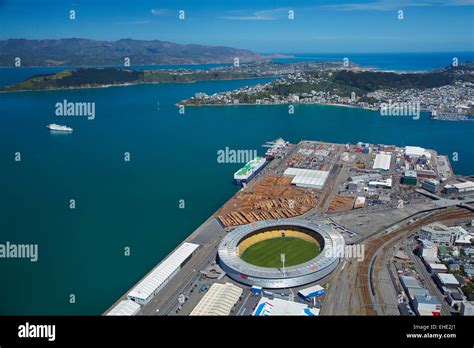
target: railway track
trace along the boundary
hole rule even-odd
[[[376,306],[373,300],[375,294],[372,288],[371,275],[371,266],[373,258],[381,248],[385,246],[389,241],[401,239],[409,232],[420,228],[425,225],[438,221],[462,220],[470,218],[474,218],[474,212],[468,210],[463,208],[456,207],[454,208],[448,208],[445,210],[433,213],[427,216],[423,217],[411,224],[406,225],[393,232],[369,240],[366,245],[364,258],[357,270],[358,290],[361,306],[361,315],[379,315],[374,307]]]

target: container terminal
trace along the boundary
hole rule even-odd
[[[255,157],[234,174],[234,181],[241,189],[200,226],[182,243],[108,309],[103,315],[237,315],[242,316],[301,315],[472,315],[474,311],[473,277],[474,272],[474,176],[454,175],[448,157],[418,146],[403,146],[364,143],[346,144],[304,141],[294,145],[280,138],[262,145],[267,149],[263,157]]]

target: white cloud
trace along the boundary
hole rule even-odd
[[[287,16],[289,9],[281,8],[265,10],[260,10],[249,13],[244,13],[241,11],[232,11],[229,13],[235,13],[230,15],[220,17],[220,18],[230,20],[276,20]]]
[[[403,0],[397,1],[389,0],[379,0],[375,1],[354,3],[345,3],[325,5],[321,7],[344,11],[356,11],[360,10],[369,11],[389,11],[412,7],[446,7],[469,6],[474,5],[474,0]]]

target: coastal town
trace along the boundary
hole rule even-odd
[[[180,105],[244,105],[315,104],[336,105],[362,108],[380,111],[384,116],[384,111],[390,116],[414,116],[410,113],[407,114],[406,109],[416,109],[418,116],[420,111],[430,112],[433,120],[472,121],[474,112],[474,85],[472,81],[474,77],[471,63],[453,70],[454,80],[449,83],[426,88],[405,88],[401,87],[381,88],[371,91],[364,86],[337,85],[333,76],[342,71],[319,66],[317,71],[308,66],[302,71],[288,73],[282,77],[267,83],[244,87],[230,91],[220,92],[209,95],[199,92],[189,99],[181,101]],[[351,67],[346,70],[353,74],[385,74],[381,72],[369,71],[360,71]],[[419,77],[423,78],[427,73],[408,73],[400,78],[409,76],[414,80]]]

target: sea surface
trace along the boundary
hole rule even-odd
[[[222,164],[217,162],[217,151],[224,148],[258,150],[259,154],[264,154],[263,143],[281,137],[294,143],[306,139],[343,143],[361,141],[375,143],[424,146],[450,156],[456,151],[460,160],[452,163],[456,174],[474,174],[474,123],[431,121],[426,113],[418,121],[405,117],[383,117],[372,111],[342,107],[310,105],[297,105],[294,115],[288,115],[287,106],[186,107],[184,115],[180,114],[175,103],[198,92],[212,93],[268,81],[264,79],[202,82],[185,84],[162,84],[75,90],[13,93],[0,93],[0,243],[38,243],[39,257],[37,262],[21,259],[0,259],[1,288],[0,315],[34,314],[97,315],[102,313],[236,192],[236,187],[232,185],[233,174],[242,164]],[[85,117],[57,117],[54,113],[56,103],[65,100],[75,102],[96,102],[96,118],[90,121]],[[45,125],[54,122],[74,127],[72,134],[54,134]],[[130,152],[130,162],[124,161],[124,152]],[[21,153],[21,162],[15,162],[16,152]],[[77,203],[75,209],[70,209],[71,198]],[[181,198],[185,203],[185,209],[178,208]],[[123,255],[126,247],[130,247],[130,256]],[[75,295],[75,303],[70,303],[70,294]]]
[[[365,67],[371,67],[383,70],[404,71],[424,71],[443,68],[453,64],[453,59],[457,58],[458,64],[474,61],[474,52],[469,51],[467,52],[456,52],[414,53],[333,53],[335,54],[327,53],[322,54],[318,53],[290,54],[293,58],[287,58],[273,59],[274,61],[281,62],[306,61],[343,61],[344,58],[348,58],[350,62]]]

